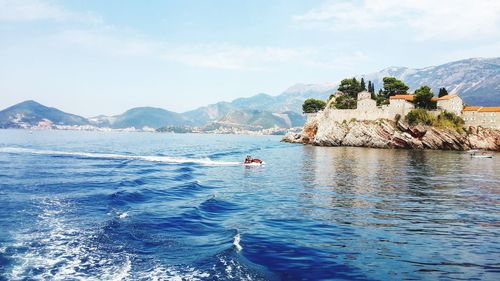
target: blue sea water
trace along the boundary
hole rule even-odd
[[[465,152],[392,150],[357,148],[326,148],[279,143],[280,138],[272,136],[252,136],[46,131],[0,130],[0,280],[438,280],[500,280],[500,154],[492,159],[471,159]],[[240,164],[246,154],[266,161],[264,166],[247,167]]]

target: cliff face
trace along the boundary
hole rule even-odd
[[[420,125],[413,127],[401,121],[396,122],[388,120],[337,122],[328,120],[321,114],[316,117],[311,118],[307,121],[301,133],[289,133],[281,140],[287,142],[309,144],[321,146],[350,146],[380,148],[436,149],[450,150],[486,149],[491,150],[500,151],[500,130],[477,127],[471,127],[465,132],[460,133],[453,129],[441,128]]]

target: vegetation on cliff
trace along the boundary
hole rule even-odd
[[[413,109],[406,115],[405,119],[408,124],[412,126],[420,125],[431,126],[442,128],[454,129],[460,132],[463,132],[463,127],[465,123],[463,119],[455,114],[451,112],[444,111],[440,113],[437,117],[430,112],[424,109]]]

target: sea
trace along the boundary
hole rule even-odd
[[[500,153],[493,153],[495,158],[471,158],[467,152],[339,147],[319,147],[282,143],[279,136],[258,136],[112,132],[0,130],[0,280],[500,280]],[[246,155],[265,160],[263,166],[246,166],[241,163]]]

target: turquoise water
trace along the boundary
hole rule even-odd
[[[279,143],[279,137],[263,136],[192,135],[46,131],[0,130],[0,280],[60,279],[65,280],[415,280],[500,280],[500,154],[492,159],[471,159],[465,152],[390,150],[355,148],[325,148]],[[265,160],[266,166],[246,167],[239,164],[247,154]]]

